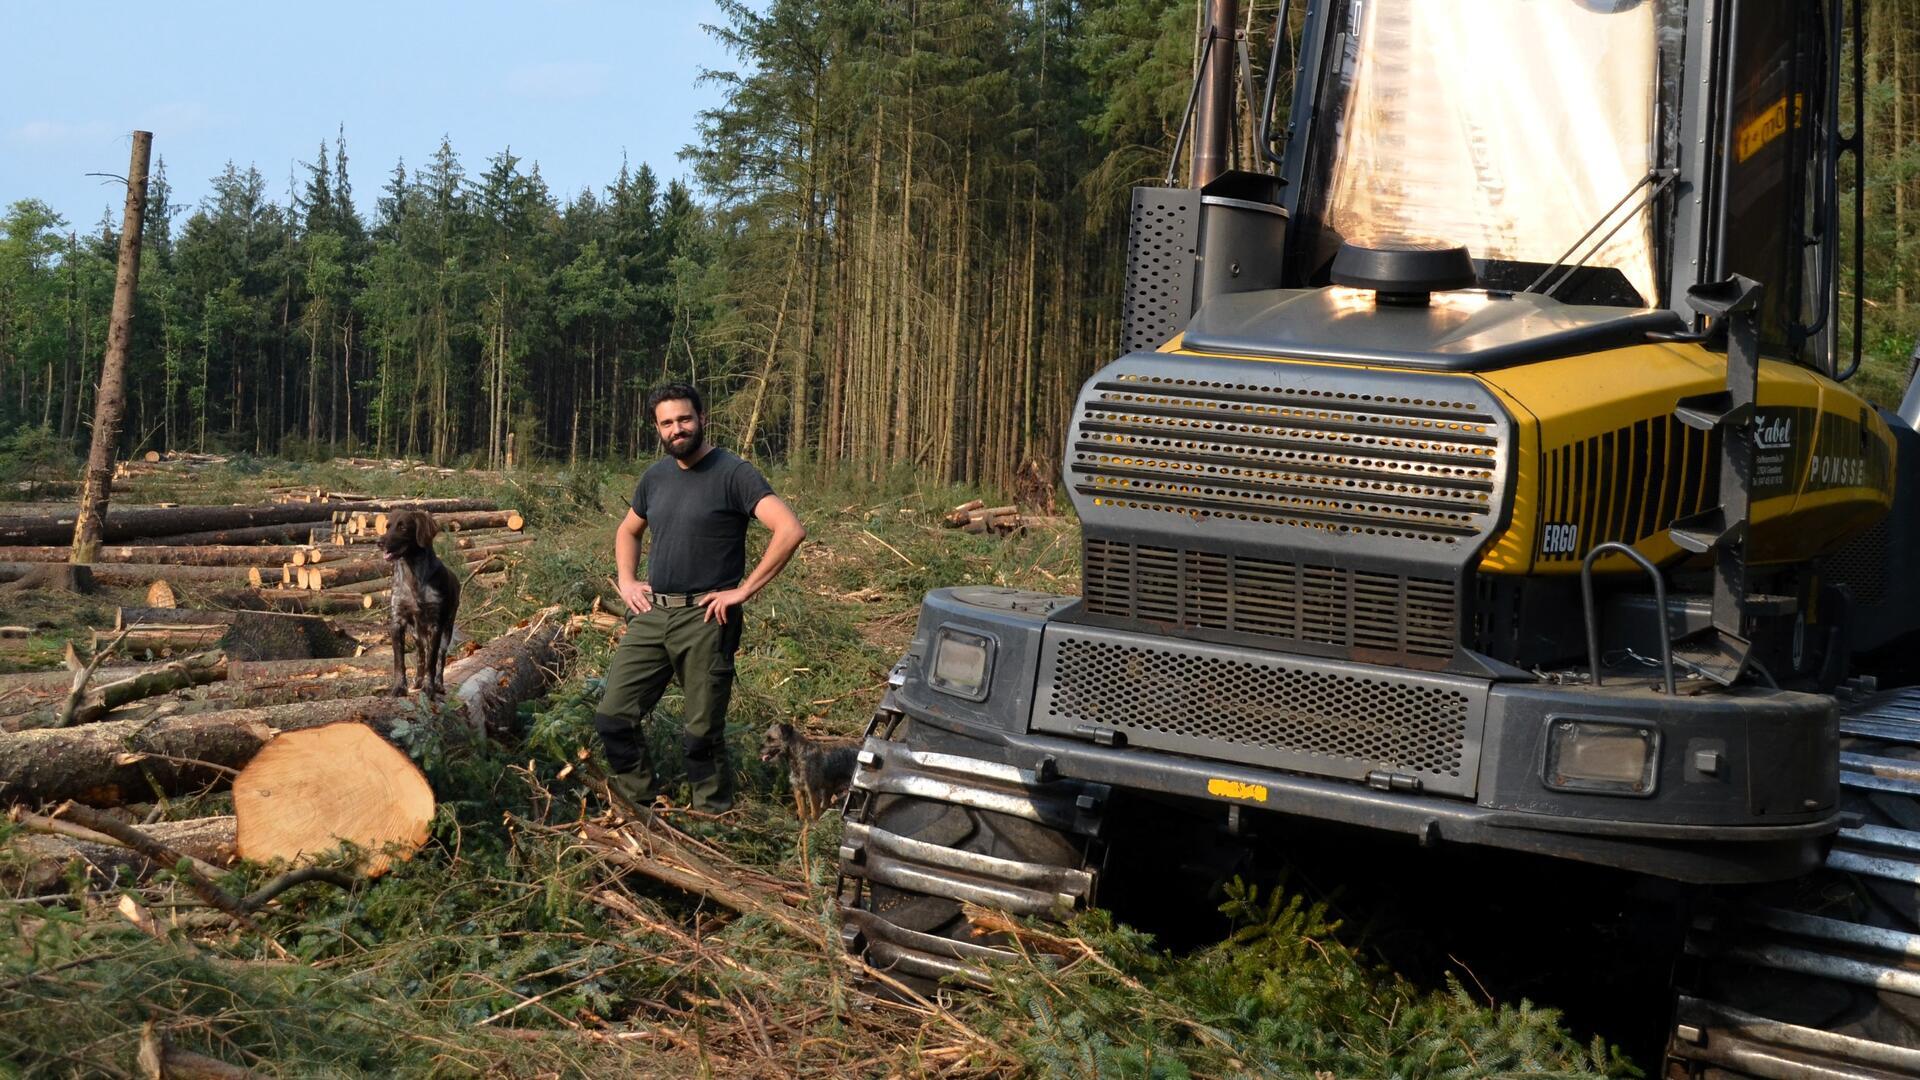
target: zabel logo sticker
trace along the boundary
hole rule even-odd
[[[1768,450],[1782,450],[1792,448],[1792,417],[1782,415],[1769,418],[1762,415],[1754,432],[1754,441],[1757,448]]]
[[[1220,778],[1210,778],[1206,787],[1209,794],[1218,797],[1264,803],[1268,797],[1268,789],[1263,785],[1247,783]]]

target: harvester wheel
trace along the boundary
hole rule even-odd
[[[888,796],[879,801],[872,824],[895,835],[965,851],[1036,864],[1078,869],[1085,863],[1084,843],[1055,830],[1018,817],[908,796]],[[1005,945],[1004,935],[975,935],[959,901],[874,883],[870,888],[870,911],[904,929],[982,945]]]

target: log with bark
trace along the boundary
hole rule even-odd
[[[476,529],[497,528],[519,531],[524,527],[524,517],[516,510],[497,511],[474,511],[443,513],[435,513],[434,518],[444,532],[462,532]]]
[[[349,614],[377,607],[370,594],[333,591],[315,591],[286,588],[265,588],[249,594],[268,610],[320,614]],[[235,602],[230,594],[223,594],[219,599],[228,604]]]
[[[136,546],[110,544],[101,546],[95,553],[94,564],[129,564],[239,567],[278,565],[304,549],[297,545],[181,545],[161,544]],[[67,547],[17,545],[0,549],[8,561],[19,562],[64,562],[71,553]]]
[[[154,580],[164,580],[172,583],[191,582],[222,582],[243,584],[248,581],[248,566],[218,566],[98,563],[90,566],[92,580],[97,584],[117,588],[148,588]],[[57,565],[48,563],[0,561],[0,582],[18,581]],[[0,547],[0,555],[6,550]]]
[[[276,660],[249,660],[226,658],[224,677],[198,684],[196,695],[221,708],[247,707],[323,696],[334,697],[375,693],[384,679],[390,678],[391,658],[383,649],[363,656],[314,659]],[[60,704],[70,691],[74,674],[62,671],[0,677],[0,714],[0,730],[16,730],[31,725],[31,718]],[[102,666],[93,677],[103,685],[137,679],[171,665]]]
[[[330,523],[314,520],[284,524],[242,528],[214,530],[157,537],[147,541],[149,546],[230,545],[265,544],[295,544],[308,540],[315,531],[326,529]]]
[[[96,652],[118,637],[124,637],[121,647],[126,654],[137,657],[144,653],[169,655],[191,649],[200,649],[217,644],[227,635],[229,628],[225,623],[175,624],[167,625],[133,624],[117,630],[93,630],[92,645]]]
[[[158,792],[175,794],[223,783],[279,731],[301,730],[349,720],[365,722],[384,734],[401,718],[418,714],[415,698],[371,697],[219,711],[156,721],[104,721],[79,727],[0,734],[0,804],[72,798],[94,805],[112,805]],[[546,614],[541,620],[495,639],[473,654],[449,665],[445,679],[450,701],[460,706],[468,724],[483,730],[511,729],[519,703],[543,693],[562,663],[565,644],[562,619]]]
[[[385,511],[398,508],[421,509],[436,513],[499,509],[493,500],[440,498],[436,499],[387,499],[372,503],[274,504],[229,506],[113,507],[108,513],[100,531],[102,543],[138,542],[142,537],[165,537],[213,531],[299,524],[306,528],[323,527],[328,513],[337,509]],[[76,514],[71,510],[45,513],[0,516],[0,544],[54,544],[72,536]]]
[[[354,671],[375,671],[392,663],[392,659],[370,655],[355,657],[322,657],[318,659],[240,659],[228,656],[227,681],[265,686],[293,678],[329,675],[345,675]],[[0,711],[11,711],[21,704],[21,709],[64,698],[73,684],[72,671],[30,671],[19,675],[0,675]],[[97,681],[110,682],[152,671],[158,666],[145,663],[124,663],[120,665],[103,665],[93,674]]]
[[[320,591],[375,579],[390,578],[393,573],[393,564],[385,559],[360,559],[349,561],[295,567],[297,586],[315,591]]]
[[[187,608],[165,609],[121,609],[117,610],[115,631],[135,627],[123,649],[129,652],[150,651],[157,653],[220,643],[235,658],[251,660],[284,660],[351,656],[354,646],[335,626],[319,615],[255,611],[205,610]]]
[[[116,708],[143,699],[225,679],[228,672],[228,662],[225,653],[212,652],[193,655],[128,677],[103,683],[86,691],[72,713],[71,723],[82,724],[97,721]]]
[[[108,836],[58,818],[14,810],[13,821],[27,833],[15,840],[14,852],[23,858],[0,873],[0,880],[11,889],[30,894],[65,889],[70,871],[81,871],[90,881],[103,885],[119,880],[142,879],[157,869],[147,857]],[[236,848],[236,822],[231,815],[134,826],[156,842],[200,863],[203,873],[217,874],[232,862]]]

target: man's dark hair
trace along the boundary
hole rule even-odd
[[[704,417],[705,411],[703,399],[695,388],[687,384],[671,383],[656,388],[649,394],[647,409],[650,417],[657,415],[657,406],[663,402],[675,400],[685,400],[690,402],[696,414]]]

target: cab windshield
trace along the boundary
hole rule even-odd
[[[1322,92],[1333,138],[1319,148],[1304,207],[1329,239],[1424,238],[1465,245],[1480,267],[1483,285],[1524,290],[1573,247],[1570,264],[1600,246],[1554,295],[1569,301],[1644,306],[1660,305],[1653,221],[1660,70],[1655,0],[1349,0]],[[1540,290],[1562,275],[1557,269]]]

